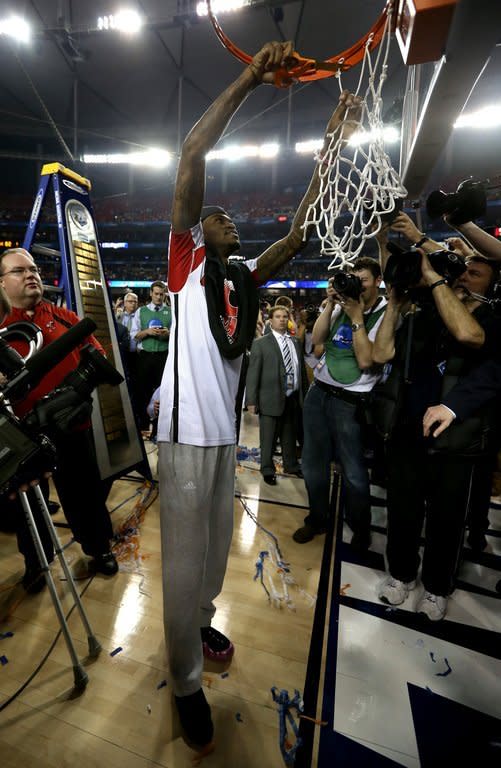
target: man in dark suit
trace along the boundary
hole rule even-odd
[[[457,418],[463,420],[470,417],[482,406],[501,394],[501,361],[496,359],[488,359],[470,372],[467,376],[463,377],[447,395],[443,398],[443,402],[439,405],[428,407],[423,419],[424,437],[432,436],[437,437]]]
[[[289,314],[288,308],[281,306],[274,306],[269,315],[271,332],[253,342],[246,382],[247,402],[248,412],[259,413],[260,429],[261,472],[265,481],[272,486],[276,484],[275,468],[272,456],[275,437],[279,437],[281,446],[285,473],[303,477],[297,458],[296,449],[297,426],[307,385],[307,377],[301,347],[298,341],[287,333]]]

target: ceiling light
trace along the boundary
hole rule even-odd
[[[311,140],[299,142],[296,142],[295,147],[296,153],[305,154],[310,154],[316,151],[321,149],[323,145],[323,139],[319,139],[317,140]]]
[[[150,167],[158,169],[162,169],[168,166],[172,160],[172,156],[168,151],[160,149],[150,149],[148,150],[129,153],[97,154],[85,154],[82,158],[83,162],[90,164],[125,164]]]
[[[266,143],[261,145],[228,145],[223,148],[209,152],[206,157],[207,160],[220,159],[231,161],[238,161],[242,159],[252,157],[264,159],[274,158],[280,150],[280,145],[276,143]]]
[[[488,129],[500,126],[501,124],[501,105],[490,105],[469,114],[461,115],[454,124],[454,127],[459,128],[471,128]]]
[[[352,146],[358,146],[373,141],[382,136],[384,142],[388,144],[397,143],[400,139],[400,133],[396,127],[391,125],[383,128],[382,132],[380,131],[364,131],[353,134],[348,143]],[[322,148],[323,144],[323,139],[314,139],[306,141],[298,142],[295,145],[295,153],[308,154],[314,153]]]
[[[397,128],[393,126],[387,126],[382,129],[377,129],[370,131],[355,132],[348,141],[349,146],[359,146],[368,143],[382,140],[384,143],[393,144],[400,140],[400,134]]]
[[[127,9],[119,10],[116,14],[111,14],[99,17],[97,25],[99,30],[103,31],[110,30],[117,30],[127,34],[135,34],[142,28],[142,19],[139,14],[135,11]]]
[[[125,9],[120,11],[114,16],[116,28],[121,31],[127,34],[135,34],[142,28],[142,19],[136,11]]]
[[[219,14],[238,10],[250,4],[251,0],[212,0],[211,5],[211,9],[214,14]],[[197,4],[196,11],[198,16],[207,16],[208,12],[207,3],[203,1]]]
[[[0,22],[0,33],[10,37],[20,42],[27,43],[31,37],[31,29],[27,22],[19,16],[11,16]]]

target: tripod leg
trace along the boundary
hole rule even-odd
[[[26,492],[19,490],[19,497],[25,514],[28,527],[32,536],[42,570],[45,576],[46,582],[51,595],[52,600],[68,650],[73,665],[74,681],[75,689],[80,690],[84,689],[88,681],[88,676],[81,664],[77,656],[76,652],[55,586],[53,578],[40,538]],[[36,490],[40,490],[37,485]]]
[[[82,621],[85,630],[87,635],[89,655],[94,658],[98,656],[101,650],[101,645],[93,633],[82,603],[80,596],[76,587],[70,570],[66,561],[62,547],[43,495],[38,485],[34,489],[43,517],[51,536],[55,552],[58,557]]]

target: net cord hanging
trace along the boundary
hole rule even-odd
[[[390,7],[382,40],[375,57],[371,56],[371,37],[367,40],[358,83],[355,94],[361,95],[364,79],[368,73],[368,84],[363,97],[359,126],[354,137],[348,141],[342,139],[342,125],[326,137],[328,147],[316,155],[320,184],[319,193],[308,209],[303,226],[304,231],[313,225],[321,244],[320,253],[332,257],[329,269],[345,266],[353,261],[362,251],[368,238],[373,237],[380,231],[382,224],[381,216],[390,213],[395,209],[396,199],[406,197],[407,193],[384,148],[384,126],[382,118],[382,91],[387,75],[391,33],[392,12]],[[341,76],[339,72],[336,76],[342,91]],[[343,226],[342,217],[348,218],[348,222]]]

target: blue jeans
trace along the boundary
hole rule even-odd
[[[370,534],[371,514],[369,475],[364,456],[361,425],[358,416],[356,404],[342,400],[313,384],[310,388],[305,399],[303,409],[304,433],[304,442],[302,454],[302,469],[308,494],[310,513],[305,519],[305,523],[317,529],[324,528],[328,523],[330,504],[331,464],[334,455],[340,463],[344,485],[344,498],[345,518],[352,531],[362,535]]]

